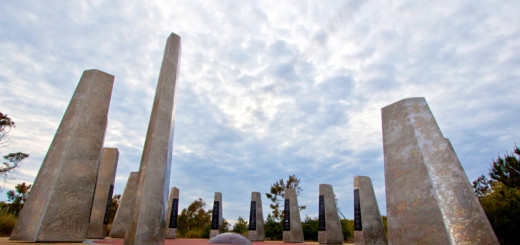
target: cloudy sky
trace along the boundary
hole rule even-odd
[[[380,108],[407,97],[425,97],[445,137],[450,139],[470,180],[488,171],[492,159],[511,150],[520,140],[520,1],[442,0],[435,1],[417,0],[376,1],[370,0],[329,1],[17,1],[0,0],[0,110],[17,122],[8,145],[0,149],[2,154],[20,151],[30,154],[0,194],[5,201],[6,190],[21,182],[33,182],[81,75],[85,69],[99,69],[115,76],[105,146],[119,148],[120,154],[114,193],[122,193],[130,172],[138,170],[166,38],[172,31],[182,37],[182,51],[177,96],[174,148],[170,185],[180,188],[180,209],[201,196],[210,205],[215,191],[223,192],[224,218],[235,221],[239,215],[248,219],[251,191],[268,192],[272,183],[293,174],[300,178],[303,189],[298,202],[308,207],[300,215],[316,217],[318,212],[318,188],[320,183],[332,184],[342,212],[349,218],[353,218],[353,175],[371,176],[382,214],[386,214],[381,116]],[[263,195],[264,217],[270,212],[267,198]]]

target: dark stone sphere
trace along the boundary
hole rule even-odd
[[[245,237],[239,234],[231,232],[227,232],[229,233],[223,233],[216,236],[209,240],[208,244],[235,244],[248,245],[252,244],[250,240],[249,240]]]

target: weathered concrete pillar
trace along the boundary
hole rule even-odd
[[[299,207],[295,190],[291,189],[285,189],[285,196],[283,226],[283,241],[290,243],[303,243],[304,239],[300,216]]]
[[[74,93],[36,178],[27,201],[21,211],[11,236],[11,240],[17,240],[69,242],[80,242],[86,238],[88,224],[101,153],[107,122],[107,118],[113,84],[114,76],[98,70],[85,70]]]
[[[408,98],[382,108],[384,154],[389,244],[499,244],[461,165],[450,143],[442,134],[424,98]]]
[[[250,215],[249,222],[248,239],[252,241],[265,241],[265,235],[263,215],[262,208],[261,194],[258,192],[252,192],[251,198]]]
[[[179,60],[181,48],[180,37],[173,33],[168,38],[165,49],[157,86],[142,157],[140,167],[137,185],[136,199],[132,211],[132,219],[127,233],[125,236],[125,245],[136,244],[164,244],[166,229],[166,208],[168,201],[171,161],[173,144],[175,100],[176,83],[178,74]]]
[[[222,211],[222,194],[219,192],[215,192],[214,198],[214,202],[212,216],[212,221],[210,233],[210,239],[216,236],[221,233],[223,228],[222,226],[223,222]]]
[[[101,239],[105,238],[107,234],[107,228],[109,220],[110,210],[113,192],[119,153],[117,148],[104,148],[102,153],[94,195],[94,199],[92,206],[89,224],[88,226],[87,237],[92,239],[96,238]]]
[[[138,172],[131,172],[128,179],[118,208],[114,218],[109,236],[113,238],[124,238],[127,230],[129,226],[131,220],[132,210],[133,204],[135,203],[136,193],[137,186]]]
[[[386,245],[387,241],[381,215],[380,214],[375,193],[373,189],[372,183],[370,178],[365,176],[354,176],[354,212],[355,216],[354,219],[355,241],[355,245]]]
[[[167,239],[175,239],[177,234],[177,223],[178,211],[179,193],[179,189],[175,187],[172,187],[170,193],[168,208],[166,220],[166,224],[168,224],[166,236]]]
[[[318,235],[318,239],[320,244],[342,244],[344,240],[341,226],[336,205],[335,198],[332,185],[324,184],[320,184],[319,189],[319,218]]]

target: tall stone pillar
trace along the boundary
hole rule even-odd
[[[138,172],[131,172],[128,179],[118,208],[111,226],[111,230],[109,236],[113,238],[124,238],[130,222],[131,221],[132,209],[134,202],[135,204],[136,195]]]
[[[181,48],[180,37],[173,33],[168,38],[165,49],[157,86],[146,138],[143,150],[137,184],[136,199],[133,208],[130,226],[125,237],[124,245],[137,244],[164,244],[166,231],[166,208],[168,201],[171,161],[173,144],[175,100],[176,83],[178,74],[179,60],[180,52]]]
[[[119,154],[119,153],[117,148],[104,148],[101,158],[96,185],[90,218],[87,234],[87,238],[96,239],[102,239],[106,237],[107,233],[107,228],[109,220],[111,203],[112,199],[115,178]]]
[[[375,193],[373,189],[372,183],[370,178],[365,176],[354,176],[354,210],[355,218],[354,216],[355,244],[358,245],[386,245],[387,241],[381,215],[380,214]]]
[[[82,242],[86,237],[88,224],[100,158],[107,122],[107,118],[113,84],[114,76],[98,70],[85,70],[74,93],[36,178],[27,201],[21,211],[10,239],[15,240],[70,242]]]
[[[384,154],[389,244],[499,244],[461,165],[448,139],[444,138],[424,98],[408,98],[382,108]]]
[[[265,233],[263,216],[262,207],[261,194],[258,192],[252,192],[251,199],[250,215],[249,222],[248,239],[252,241],[265,241]]]
[[[319,189],[319,218],[318,235],[318,239],[320,244],[334,244],[338,245],[343,243],[344,239],[336,205],[335,198],[332,185],[324,184],[320,184]]]
[[[221,232],[223,228],[222,226],[223,222],[222,211],[222,194],[219,192],[215,192],[214,198],[214,202],[212,216],[212,221],[209,240],[210,239],[216,236]]]
[[[304,239],[299,210],[299,207],[295,190],[291,189],[286,189],[285,192],[284,215],[283,222],[283,241],[287,243],[303,243]]]
[[[178,211],[179,193],[179,189],[175,187],[172,187],[170,193],[168,208],[166,220],[166,224],[168,225],[167,229],[166,238],[169,239],[175,239],[177,234],[177,223]]]

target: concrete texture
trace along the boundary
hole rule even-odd
[[[247,245],[251,245],[252,243],[245,237],[240,234],[231,232],[225,232],[227,233],[220,234],[214,237],[207,242],[210,244],[232,244]]]
[[[304,239],[300,216],[299,207],[295,190],[291,189],[286,189],[285,192],[284,216],[283,233],[283,241],[287,243],[303,243]]]
[[[449,141],[442,134],[424,98],[408,98],[382,108],[383,136],[389,243],[394,244],[499,244],[461,165]]]
[[[100,158],[107,122],[107,118],[113,84],[114,76],[98,70],[85,70],[69,104],[36,178],[27,201],[21,211],[11,236],[12,240],[80,242],[86,238],[87,230]]]
[[[249,222],[248,239],[252,241],[265,241],[265,235],[263,215],[262,208],[261,193],[257,192],[252,192],[251,199],[250,215]]]
[[[326,184],[320,184],[319,189],[319,223],[318,240],[320,244],[342,244],[344,240],[339,217],[332,185]]]
[[[223,222],[222,209],[222,194],[219,192],[215,192],[214,198],[214,202],[212,214],[212,221],[210,233],[210,239],[216,236],[221,233],[223,228],[222,226]]]
[[[166,218],[167,229],[166,236],[167,239],[175,239],[177,234],[177,224],[179,197],[179,189],[175,187],[172,187],[170,193],[170,194],[167,213]]]
[[[104,148],[101,157],[95,191],[87,233],[87,238],[92,239],[96,238],[99,239],[105,238],[107,234],[107,228],[109,220],[110,209],[112,198],[119,153],[117,148]]]
[[[136,196],[137,182],[138,176],[138,172],[131,172],[129,176],[118,208],[113,221],[110,232],[109,236],[113,238],[124,238],[131,219],[132,209]]]
[[[355,229],[355,245],[361,245],[369,244],[378,245],[386,245],[387,241],[381,216],[379,210],[376,197],[373,188],[372,183],[370,178],[365,176],[354,176],[354,191],[359,193],[354,197],[358,196],[359,207],[361,222],[361,229]]]
[[[173,33],[167,39],[150,119],[142,156],[137,184],[136,198],[132,212],[132,217],[129,228],[125,237],[125,244],[164,244],[166,229],[166,214],[169,192],[170,172],[173,142],[175,107],[175,96],[181,46],[181,40],[179,36]]]

